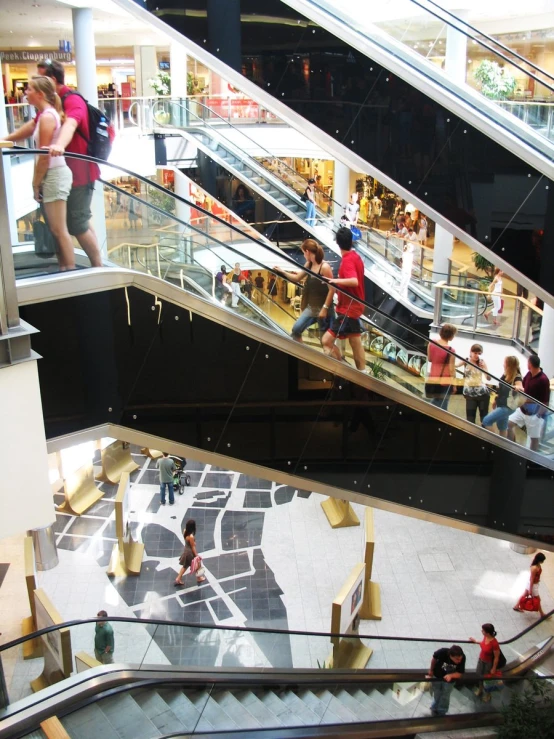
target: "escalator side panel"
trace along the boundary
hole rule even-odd
[[[111,423],[265,467],[269,477],[274,470],[302,477],[308,490],[312,479],[356,493],[489,528],[498,534],[517,534],[549,543],[554,535],[554,503],[551,493],[551,472],[524,461],[516,453],[506,452],[501,458],[495,445],[328,373],[325,382],[305,383],[306,364],[271,345],[252,339],[171,303],[159,301],[137,288],[128,288],[129,313],[124,289],[109,292],[110,311],[102,310],[107,293],[97,293],[58,301],[24,306],[21,310],[22,318],[38,328],[43,358],[39,366],[47,438],[89,427],[93,418],[97,423]],[[110,353],[114,356],[112,374],[124,404],[120,413],[111,405],[113,384],[102,382],[90,397],[86,385]],[[83,315],[97,316],[98,328],[87,337],[86,351],[74,337]],[[509,473],[502,476],[505,495],[503,511],[491,509],[498,501],[497,464],[505,471],[514,470],[512,486]],[[57,378],[62,369],[73,381],[63,388]]]
[[[240,48],[242,75],[369,163],[399,185],[478,242],[500,258],[506,261],[550,295],[554,294],[554,271],[548,268],[549,259],[541,256],[554,250],[554,234],[547,216],[551,206],[553,183],[507,148],[502,146],[434,100],[279,0],[265,0],[262,16],[258,2],[233,0],[232,6],[241,14],[241,32],[232,39]],[[217,23],[210,15],[212,6],[207,0],[194,2],[194,8],[207,12],[207,18],[193,19],[171,12],[182,5],[178,0],[167,0],[161,8],[158,1],[147,0],[146,7],[203,48],[211,48],[214,55],[221,59],[222,51],[213,50],[210,35]],[[348,193],[334,193],[335,199],[346,200]]]

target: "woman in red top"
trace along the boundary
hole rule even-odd
[[[542,552],[539,552],[534,558],[531,564],[529,586],[517,603],[513,610],[521,612],[525,612],[527,610],[522,606],[529,596],[533,597],[536,607],[532,610],[538,610],[541,618],[545,618],[545,614],[543,611],[539,591],[539,584],[542,571],[542,564],[546,558]]]
[[[455,358],[454,351],[449,343],[455,336],[457,332],[456,327],[450,324],[445,324],[440,328],[439,337],[435,343],[429,343],[427,352],[428,366],[427,372],[428,378],[425,384],[425,394],[432,404],[444,409],[447,409],[450,396],[455,392],[455,388],[449,380],[455,378]]]
[[[478,676],[482,677],[488,674],[495,674],[497,670],[500,653],[500,647],[496,638],[496,632],[493,625],[485,622],[482,626],[483,641],[479,642],[481,649],[477,665],[476,672]],[[478,687],[474,691],[477,696],[481,696],[483,692],[483,683],[481,681]],[[486,702],[491,701],[491,694],[486,692],[482,699]],[[479,643],[474,638],[470,637],[469,641],[473,643]]]

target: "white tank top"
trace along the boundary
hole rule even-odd
[[[36,149],[40,147],[39,140],[40,140],[39,133],[40,124],[43,116],[49,114],[54,117],[56,125],[52,139],[51,144],[52,145],[56,144],[58,140],[61,127],[61,121],[58,112],[52,107],[45,109],[41,114],[34,136]],[[64,156],[59,156],[57,157],[50,157],[48,167],[49,169],[63,166],[66,164]]]
[[[501,294],[503,288],[502,279],[498,279],[493,289],[493,294]]]

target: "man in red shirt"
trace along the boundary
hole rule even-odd
[[[359,318],[363,314],[364,306],[360,301],[365,300],[364,275],[364,267],[361,258],[352,248],[353,242],[350,228],[340,227],[337,232],[335,239],[341,251],[342,259],[339,267],[338,278],[329,279],[330,285],[340,287],[353,297],[351,298],[344,292],[338,292],[338,300],[336,308],[336,315],[329,328],[322,338],[322,345],[325,353],[341,360],[342,356],[340,350],[335,344],[336,338],[342,339],[348,338],[357,369],[364,371],[366,367],[364,350],[361,340],[362,327]],[[336,290],[331,287],[320,313],[320,318],[326,318]]]
[[[542,370],[540,364],[540,358],[536,355],[530,355],[528,359],[528,372],[523,379],[523,391],[529,398],[509,416],[508,431],[508,438],[515,442],[514,430],[516,425],[521,428],[526,428],[530,443],[530,449],[537,452],[544,425],[544,417],[546,410],[543,405],[549,407],[550,393],[550,383],[548,377]],[[540,402],[534,403],[531,398]]]
[[[73,184],[67,203],[67,223],[69,233],[75,236],[81,247],[89,258],[93,267],[103,266],[96,235],[90,223],[92,217],[91,204],[95,182],[100,176],[99,166],[94,163],[76,160],[68,157],[66,161],[73,174]],[[51,78],[61,99],[65,115],[65,120],[60,131],[56,144],[50,147],[50,156],[60,156],[66,152],[86,155],[88,150],[89,128],[88,106],[80,95],[72,94],[70,88],[65,85],[65,73],[63,65],[56,61],[52,61],[44,66],[44,74]]]

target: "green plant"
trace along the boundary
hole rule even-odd
[[[481,271],[485,273],[491,280],[494,275],[495,265],[489,261],[479,253],[473,252],[472,256],[472,260],[475,267],[477,271]]]
[[[187,93],[190,95],[199,94],[197,93],[201,92],[200,82],[191,72],[187,72]]]
[[[504,67],[500,66],[497,62],[493,62],[488,60],[483,60],[478,66],[474,73],[475,80],[479,83],[481,92],[487,97],[491,99],[500,100],[507,98],[514,93],[517,84],[514,76]]]
[[[152,187],[148,187],[148,197],[151,204],[160,208],[167,212],[172,213],[175,211],[175,201],[173,197]]]
[[[504,721],[499,730],[499,739],[521,739],[525,737],[545,738],[554,736],[554,701],[551,687],[544,680],[532,680],[526,690],[519,692],[513,692],[509,704],[502,708],[502,712]]]
[[[149,85],[153,88],[157,95],[166,96],[171,94],[171,78],[169,72],[159,71],[157,76],[148,80]]]
[[[383,365],[383,361],[368,361],[367,364],[367,372],[377,379],[384,379],[387,375]]]
[[[318,669],[332,669],[331,664],[327,664],[324,660],[322,664],[321,664],[318,659],[317,662]]]

